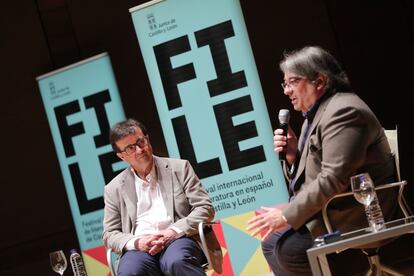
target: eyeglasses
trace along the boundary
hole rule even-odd
[[[147,135],[145,136],[139,137],[134,144],[130,144],[128,145],[122,150],[119,152],[126,152],[126,154],[130,155],[136,152],[136,148],[137,146],[141,149],[147,145],[148,143],[148,137]]]
[[[282,90],[288,89],[294,87],[296,87],[298,84],[300,80],[305,79],[301,77],[293,77],[291,78],[286,82],[281,83],[282,88],[284,89]]]

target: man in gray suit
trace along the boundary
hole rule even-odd
[[[198,243],[199,239],[197,229],[199,222],[208,222],[214,218],[214,209],[207,193],[201,184],[193,169],[188,161],[154,156],[146,127],[132,118],[115,125],[110,132],[110,142],[118,157],[131,165],[115,177],[105,188],[104,198],[105,202],[103,229],[103,239],[104,245],[121,255],[118,267],[118,275],[205,275],[202,265],[205,261],[205,257]],[[213,248],[213,265],[221,267],[221,249],[214,236],[209,245]],[[209,235],[214,235],[212,230]]]
[[[274,131],[274,144],[276,152],[286,151],[286,169],[289,173],[289,189],[290,197],[289,204],[284,208],[264,208],[263,213],[250,220],[248,230],[253,230],[252,236],[262,232],[266,232],[262,246],[263,252],[275,275],[311,275],[306,252],[312,245],[314,237],[327,232],[322,220],[321,209],[332,196],[350,190],[350,176],[368,171],[376,185],[395,181],[394,160],[382,127],[373,112],[358,96],[350,91],[350,86],[347,76],[333,56],[319,47],[307,47],[285,55],[285,59],[279,65],[284,74],[283,90],[290,100],[295,110],[301,112],[305,118],[299,140],[290,127],[286,138],[281,128]],[[352,198],[347,198],[330,205],[329,211],[335,228],[344,232],[368,226],[361,205]],[[379,197],[385,218],[392,218],[395,213],[395,202]]]

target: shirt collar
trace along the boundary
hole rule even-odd
[[[131,170],[134,174],[135,178],[139,183],[144,184],[144,183],[155,184],[157,181],[157,176],[155,167],[155,163],[154,162],[150,172],[145,178],[141,178],[135,171],[131,166]]]
[[[302,116],[305,118],[306,118],[311,121],[316,113],[317,110],[319,106],[321,101],[320,102],[320,98],[315,104],[311,106],[307,112],[302,112]]]
[[[307,112],[302,112],[302,115],[303,117],[308,119],[308,121],[312,121],[315,115],[318,108],[323,101],[331,95],[335,93],[337,91],[334,89],[326,91],[325,92],[312,106],[311,106]]]

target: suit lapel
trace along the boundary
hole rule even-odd
[[[123,184],[122,188],[123,198],[125,198],[125,203],[127,208],[128,214],[131,220],[133,227],[133,231],[134,229],[137,216],[137,199],[134,175],[129,166],[126,176],[123,180]]]
[[[296,181],[300,178],[301,178],[305,168],[306,163],[306,159],[308,155],[309,151],[309,147],[310,137],[313,133],[314,132],[316,127],[319,123],[326,108],[326,107],[330,101],[333,97],[334,96],[332,96],[327,99],[321,103],[318,109],[312,122],[309,130],[307,139],[303,136],[302,139],[306,139],[301,155],[300,161],[298,166],[297,175],[296,175],[293,189],[294,191],[298,189],[298,184],[300,184],[304,181]]]
[[[173,222],[174,221],[173,202],[174,197],[173,190],[173,178],[171,169],[169,167],[168,163],[165,162],[161,159],[155,156],[154,155],[154,160],[156,168],[157,174],[157,180],[160,186],[161,194],[167,211],[168,217],[169,215]]]

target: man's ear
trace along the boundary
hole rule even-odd
[[[325,88],[325,87],[327,84],[327,76],[323,74],[319,74],[318,77],[312,82],[314,83],[316,88],[320,90]]]
[[[122,160],[124,160],[122,153],[119,153],[119,152],[115,154]]]

